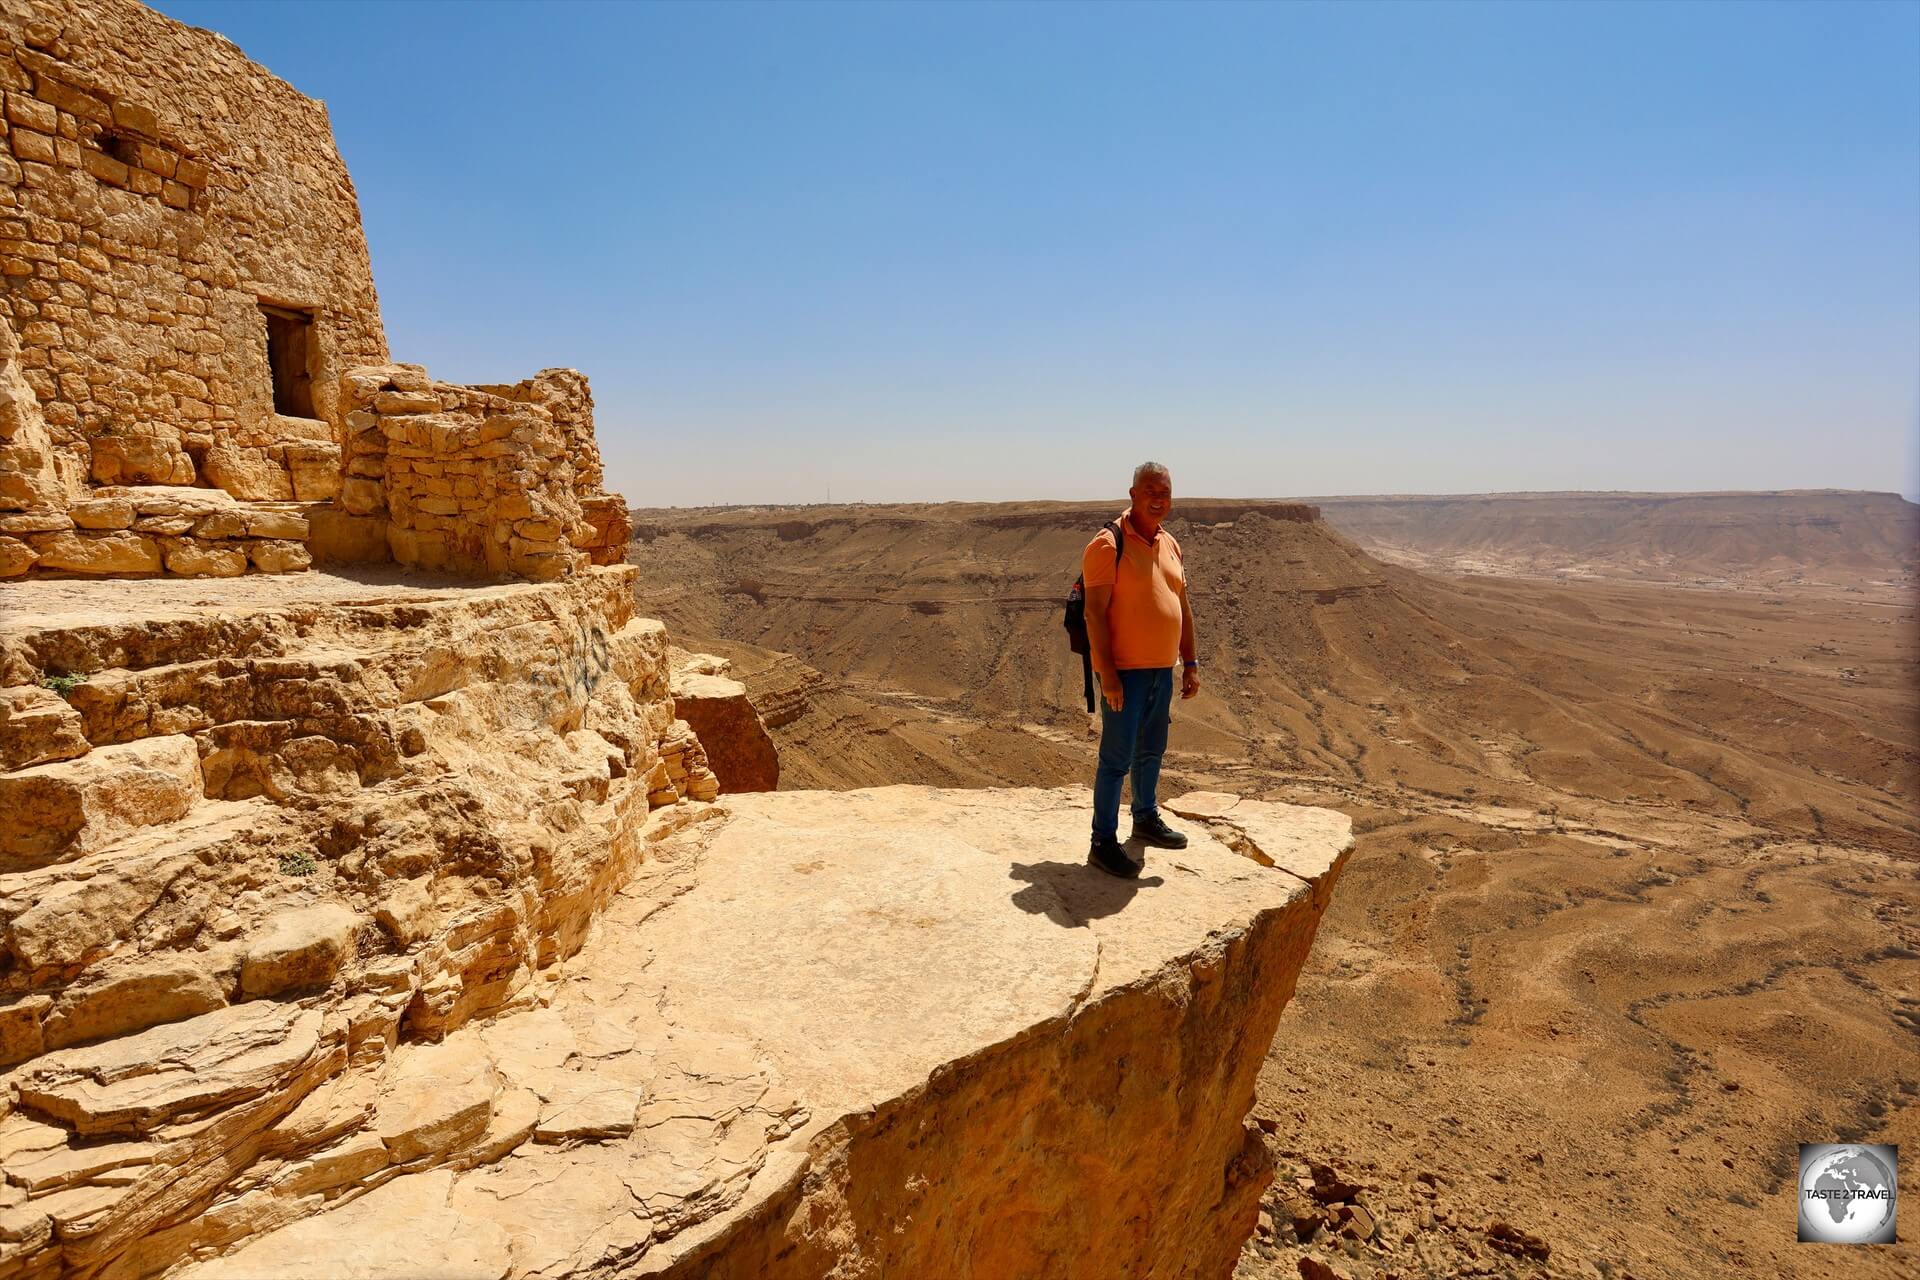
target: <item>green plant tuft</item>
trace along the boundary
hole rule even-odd
[[[40,676],[38,682],[41,687],[51,690],[64,699],[69,699],[73,689],[87,681],[88,677],[83,673],[54,675],[44,674]]]
[[[279,871],[285,875],[299,877],[311,876],[317,869],[317,863],[311,854],[302,851],[282,853],[279,858]]]

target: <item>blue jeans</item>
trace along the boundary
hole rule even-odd
[[[1117,838],[1118,813],[1123,780],[1132,773],[1132,813],[1136,822],[1157,813],[1157,785],[1168,734],[1173,685],[1171,667],[1119,671],[1124,707],[1115,713],[1102,697],[1099,704],[1102,715],[1102,732],[1094,793],[1093,836]]]

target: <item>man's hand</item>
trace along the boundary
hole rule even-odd
[[[1197,668],[1188,667],[1183,669],[1181,689],[1181,696],[1183,700],[1190,699],[1197,695],[1201,686]]]
[[[1124,693],[1117,671],[1097,673],[1102,696],[1107,706],[1116,713],[1123,711]]]

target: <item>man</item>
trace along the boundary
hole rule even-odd
[[[1173,663],[1182,665],[1181,697],[1189,700],[1200,690],[1194,624],[1178,542],[1161,526],[1172,506],[1172,484],[1167,467],[1148,461],[1134,470],[1130,505],[1118,522],[1123,535],[1117,563],[1113,530],[1104,528],[1083,551],[1085,615],[1092,662],[1101,695],[1102,733],[1096,777],[1090,863],[1114,875],[1132,878],[1142,871],[1116,837],[1122,781],[1132,776],[1132,839],[1161,848],[1185,848],[1188,837],[1168,826],[1158,811],[1156,790],[1170,719]]]

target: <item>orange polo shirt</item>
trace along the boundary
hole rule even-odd
[[[1150,543],[1133,526],[1130,507],[1120,523],[1125,535],[1117,576],[1112,532],[1104,527],[1083,551],[1082,573],[1086,587],[1113,587],[1108,615],[1111,655],[1117,670],[1167,668],[1178,660],[1185,584],[1179,544],[1163,525]]]

